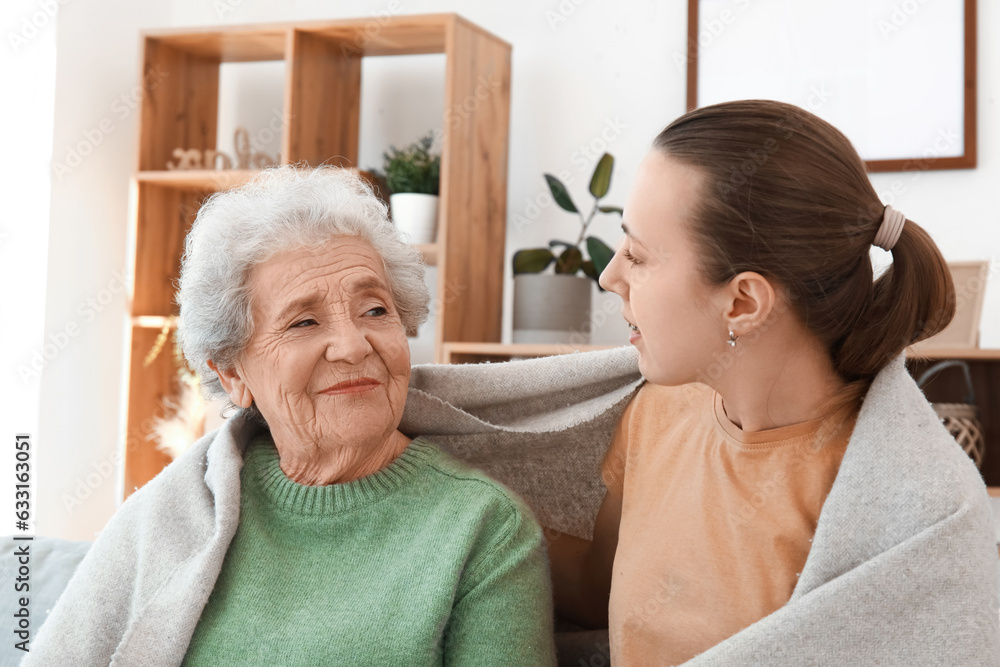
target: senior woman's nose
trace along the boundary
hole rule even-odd
[[[352,364],[361,362],[372,352],[373,348],[365,334],[366,333],[352,323],[342,325],[335,328],[328,337],[325,357],[327,361],[344,361]]]

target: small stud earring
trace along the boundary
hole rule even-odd
[[[727,344],[732,347],[736,347],[736,343],[739,339],[739,336],[735,335],[734,331],[729,330],[729,339],[727,340]]]

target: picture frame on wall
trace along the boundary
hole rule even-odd
[[[976,159],[976,0],[940,2],[885,0],[845,0],[835,3],[785,3],[744,0],[688,0],[687,82],[687,109],[740,99],[771,99],[795,104],[827,120],[848,136],[872,172],[975,168]]]
[[[979,349],[981,319],[986,287],[991,267],[987,260],[979,261],[948,262],[954,285],[956,300],[956,312],[951,322],[943,331],[919,344],[920,349]]]

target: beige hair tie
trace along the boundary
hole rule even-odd
[[[885,205],[884,217],[872,244],[881,248],[887,251],[891,251],[898,241],[902,232],[906,218],[904,214],[889,205]]]

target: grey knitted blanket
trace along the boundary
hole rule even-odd
[[[822,510],[812,548],[791,599],[784,607],[686,663],[696,667],[742,665],[800,666],[805,665],[1000,665],[997,588],[1000,574],[986,489],[974,465],[945,431],[898,358],[878,376],[865,402],[832,490]],[[216,580],[239,517],[239,475],[243,450],[254,429],[239,416],[205,437],[125,503],[94,544],[34,642],[25,665],[105,665],[153,667],[179,664]],[[544,525],[587,536],[603,491],[598,468],[618,416],[640,383],[634,349],[624,349],[494,365],[414,367],[402,431],[424,434],[450,452],[481,467],[523,495]]]
[[[694,667],[842,665],[942,665],[967,667],[1000,665],[1000,601],[997,596],[1000,567],[986,488],[975,466],[941,424],[906,370],[902,355],[880,373],[865,400],[835,482],[821,512],[813,545],[792,597],[784,607],[684,664]],[[634,348],[501,364],[465,366],[419,366],[415,368],[402,429],[425,433],[449,451],[480,466],[525,497],[543,524],[588,538],[604,488],[599,477],[599,466],[619,414],[641,382]]]

